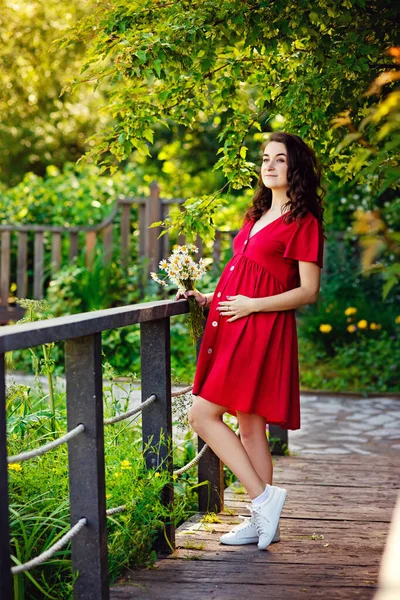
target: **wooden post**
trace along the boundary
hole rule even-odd
[[[25,298],[27,295],[27,232],[18,232],[18,246],[17,269],[17,296],[20,298]]]
[[[138,213],[139,217],[139,255],[142,257],[146,256],[146,244],[147,246],[146,238],[147,234],[146,213],[146,205],[143,201],[139,205]]]
[[[53,232],[52,236],[51,253],[51,270],[53,274],[60,270],[61,264],[61,233],[57,232]]]
[[[171,380],[170,363],[170,330],[169,317],[157,320],[141,323],[141,363],[142,385],[142,402],[154,393],[157,397],[156,401],[143,409],[142,418],[143,451],[148,468],[168,469],[172,480],[173,469],[172,442]],[[171,549],[162,531],[156,541],[155,545],[156,551],[170,553]],[[164,488],[161,501],[167,506],[172,504],[174,495],[173,483]],[[175,548],[175,530],[173,522],[165,523],[165,534],[171,546]]]
[[[103,230],[103,264],[106,265],[110,262],[112,258],[113,248],[113,223],[107,226]]]
[[[159,260],[168,258],[170,251],[170,242],[168,233],[167,233],[161,237],[159,241],[160,247],[160,253]],[[160,220],[164,221],[168,215],[170,210],[170,203],[161,203],[161,213]]]
[[[0,286],[1,306],[8,306],[9,283],[10,281],[10,231],[3,231],[1,235],[1,263]]]
[[[34,291],[33,295],[34,299],[43,299],[43,289],[44,267],[44,236],[43,232],[36,232],[34,238]]]
[[[218,273],[220,269],[221,251],[221,232],[220,230],[216,230],[215,235],[215,239],[212,252],[213,264],[212,269],[214,273]]]
[[[199,251],[197,255],[195,255],[195,259],[198,260],[198,259],[203,257],[203,242],[200,236],[198,235],[197,235],[195,243],[196,246],[198,247]]]
[[[282,429],[279,425],[272,424],[268,425],[269,435],[269,439],[273,438],[279,441],[272,442],[272,448],[271,453],[275,455],[283,455],[288,448],[288,430]]]
[[[85,424],[85,431],[74,438],[68,443],[71,527],[83,517],[87,517],[88,523],[72,541],[72,568],[80,574],[74,585],[74,600],[109,600],[105,491],[104,440],[101,353],[101,332],[93,335],[68,340],[65,345],[66,363],[67,416],[68,430],[75,428],[80,423]]]
[[[96,242],[96,231],[90,231],[86,232],[86,250],[85,261],[86,267],[90,269],[92,266],[94,257]]]
[[[69,239],[69,259],[70,261],[74,259],[78,254],[78,233],[79,232],[75,231],[74,232],[70,232]]]
[[[130,242],[130,228],[131,220],[130,222],[131,207],[131,203],[122,203],[121,226],[121,260],[122,264],[125,269],[128,267],[129,260]]]
[[[199,500],[198,507],[200,512],[219,512],[223,510],[224,500],[224,482],[223,463],[215,453],[209,447],[201,458],[198,464],[198,484],[208,481],[210,485],[203,485],[198,488]],[[202,449],[205,444],[204,440],[199,435],[198,440],[198,452]],[[202,341],[202,336],[198,342],[196,352],[198,358]],[[204,328],[209,313],[209,309],[205,309],[205,319]]]
[[[6,436],[6,394],[5,371],[5,358],[4,354],[0,354],[0,529],[1,533],[0,538],[0,591],[2,600],[12,600],[12,582],[10,552],[9,510],[8,489],[8,474]]]
[[[150,259],[149,270],[154,271],[158,271],[159,245],[157,238],[160,232],[160,228],[149,228],[152,223],[160,220],[160,190],[157,182],[153,181],[150,186],[150,194],[147,199],[146,208],[146,239],[145,254]]]

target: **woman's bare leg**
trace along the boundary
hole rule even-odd
[[[250,498],[253,499],[263,493],[265,488],[265,484],[256,471],[247,453],[238,437],[231,428],[224,423],[222,419],[223,412],[226,412],[226,408],[208,401],[199,396],[193,396],[194,400],[188,415],[189,421],[193,428],[198,434],[237,477],[245,488]]]
[[[270,451],[268,440],[266,434],[266,419],[260,415],[249,414],[237,411],[237,417],[239,424],[240,440],[248,455],[255,470],[264,483],[272,485],[273,471],[272,457]]]

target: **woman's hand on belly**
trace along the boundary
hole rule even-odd
[[[234,296],[227,296],[227,300],[218,302],[217,310],[220,311],[221,316],[229,317],[226,322],[232,322],[248,315],[255,311],[254,299],[243,295],[238,295]]]

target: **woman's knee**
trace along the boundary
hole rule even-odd
[[[195,397],[192,405],[188,412],[188,420],[192,428],[198,433],[199,433],[209,419],[217,418],[221,418],[221,416],[218,405],[211,404],[206,400],[198,396]]]
[[[201,404],[195,397],[192,405],[188,412],[188,421],[192,428],[196,431],[200,428],[205,416],[204,414],[204,410]]]
[[[238,413],[239,428],[240,438],[243,444],[259,443],[264,437],[266,440],[266,421],[263,417],[256,415],[249,415],[242,413],[240,416]]]

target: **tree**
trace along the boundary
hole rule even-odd
[[[6,0],[0,0],[0,70],[2,84],[0,88],[0,180],[12,185],[18,182],[26,172],[33,171],[39,175],[44,175],[47,164],[61,167],[67,161],[76,161],[89,147],[84,140],[95,130],[94,123],[99,121],[98,108],[103,99],[99,93],[95,96],[90,86],[81,86],[73,96],[59,97],[64,83],[81,69],[82,44],[74,43],[64,50],[52,45],[54,40],[62,35],[66,28],[84,16],[88,9],[78,0],[72,0],[66,4],[55,0],[22,2]]]
[[[86,44],[87,52],[83,73],[71,83],[71,90],[83,82],[111,82],[110,96],[105,110],[114,123],[93,136],[89,156],[105,167],[112,165],[113,157],[123,161],[136,149],[147,155],[154,140],[154,130],[160,122],[166,126],[172,121],[190,128],[200,119],[218,116],[220,120],[218,131],[220,157],[214,167],[223,171],[228,187],[237,188],[251,185],[255,172],[256,155],[248,153],[247,138],[252,131],[261,129],[260,122],[278,121],[286,131],[297,133],[311,143],[328,168],[349,160],[351,149],[344,147],[339,155],[334,151],[341,138],[339,131],[330,127],[330,122],[341,112],[349,108],[352,119],[357,122],[367,114],[370,99],[361,95],[369,83],[389,63],[383,51],[392,45],[398,32],[398,8],[384,0],[346,0],[340,4],[316,0],[311,9],[308,1],[205,0],[192,2],[168,0],[110,0],[93,4],[92,11],[65,36],[62,48],[81,39]],[[198,197],[186,202],[184,211],[165,224],[189,233],[212,234],[212,216],[217,206],[213,198]]]

